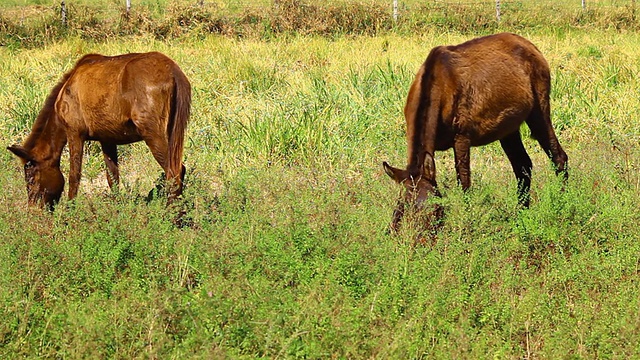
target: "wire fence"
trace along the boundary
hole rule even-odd
[[[151,9],[157,13],[163,13],[176,6],[191,6],[231,14],[253,11],[259,13],[293,4],[304,6],[347,6],[357,4],[375,5],[387,8],[395,21],[421,11],[438,11],[445,12],[449,9],[455,8],[458,12],[468,10],[494,16],[496,21],[500,22],[504,16],[514,12],[535,14],[541,11],[600,11],[610,9],[628,9],[635,13],[636,0],[478,0],[327,0],[140,0],[3,0],[0,6],[0,15],[11,18],[33,16],[35,12],[28,9],[35,7],[39,8],[46,7],[50,10],[54,9],[59,15],[62,23],[66,24],[69,14],[79,7],[90,7],[99,11],[106,18],[118,17],[124,12],[128,15],[138,9]]]
[[[514,7],[535,10],[541,8],[566,8],[581,9],[585,10],[595,8],[620,7],[632,7],[636,6],[636,0],[502,0],[465,0],[461,1],[451,0],[322,0],[52,0],[48,1],[36,0],[4,0],[0,6],[5,8],[9,7],[37,5],[68,7],[74,5],[92,6],[102,8],[106,11],[110,9],[131,9],[137,7],[153,7],[158,8],[176,5],[190,5],[205,7],[212,7],[234,11],[250,9],[255,10],[276,7],[280,4],[288,2],[293,2],[316,6],[360,4],[388,4],[390,11],[397,11],[398,15],[403,11],[409,11],[413,8],[422,7],[426,5],[435,6],[477,7],[483,5],[489,8]]]

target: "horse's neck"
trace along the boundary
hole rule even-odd
[[[413,176],[420,175],[419,173],[422,168],[424,160],[425,145],[423,140],[425,136],[424,131],[424,124],[419,123],[414,119],[414,123],[410,126],[407,147],[407,169]]]
[[[51,116],[47,121],[46,125],[39,132],[31,134],[33,144],[31,151],[39,158],[43,160],[52,160],[55,162],[59,162],[63,149],[67,142],[66,131],[64,125],[58,120],[56,116]]]

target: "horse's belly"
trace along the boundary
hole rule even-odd
[[[508,135],[519,129],[517,127],[515,130],[511,131],[498,131],[494,133],[486,134],[485,136],[473,139],[470,145],[475,147],[487,145],[496,141],[500,140],[504,138]]]
[[[137,129],[131,120],[123,122],[115,121],[107,122],[103,122],[99,124],[95,123],[89,126],[88,140],[93,140],[112,143],[120,145],[133,143],[143,140]]]
[[[470,121],[469,132],[471,135],[471,142],[472,146],[482,146],[501,139],[519,130],[520,125],[526,120],[531,110],[531,105],[527,104],[506,108],[496,114],[488,113],[477,115]]]

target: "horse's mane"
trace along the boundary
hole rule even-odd
[[[61,80],[54,86],[46,100],[34,123],[30,134],[23,144],[24,148],[31,149],[35,146],[37,140],[44,130],[55,109],[55,103],[62,88],[67,81],[73,74],[79,66],[90,61],[96,60],[99,55],[95,54],[89,54],[84,56],[79,60],[78,60],[73,68],[62,76]]]
[[[62,78],[59,82],[51,91],[37,117],[34,123],[30,134],[23,145],[27,149],[32,149],[34,146],[39,136],[43,131],[48,121],[51,117],[53,112],[55,111],[54,106],[60,91],[73,72],[74,69],[64,74]]]

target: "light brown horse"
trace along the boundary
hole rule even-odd
[[[187,78],[175,62],[159,52],[151,52],[109,56],[91,54],[83,56],[52,90],[34,123],[31,133],[22,145],[14,145],[7,148],[20,158],[24,165],[29,205],[40,204],[50,207],[59,200],[64,188],[64,178],[60,169],[60,159],[64,147],[68,142],[70,157],[69,190],[68,195],[72,200],[77,194],[80,181],[84,142],[90,140],[100,141],[107,169],[107,178],[110,188],[116,187],[119,180],[117,145],[126,144],[144,140],[150,149],[154,157],[163,169],[170,184],[169,201],[181,195],[185,171],[182,161],[184,132],[190,115],[191,87]]]
[[[392,229],[397,229],[404,212],[405,204],[412,204],[420,210],[428,197],[437,193],[434,154],[435,150],[446,150],[453,147],[458,182],[464,190],[470,188],[470,147],[484,145],[499,140],[511,164],[518,182],[519,201],[525,207],[529,207],[532,163],[524,147],[519,130],[521,123],[526,122],[535,138],[555,165],[556,173],[568,177],[566,165],[568,159],[557,139],[550,118],[550,72],[548,64],[538,49],[529,41],[515,34],[501,33],[471,40],[456,46],[438,46],[432,50],[418,72],[410,88],[404,111],[407,126],[408,162],[406,170],[394,168],[384,161],[383,168],[392,179],[406,187],[404,199],[400,200],[393,216]],[[430,213],[442,214],[438,208]]]

